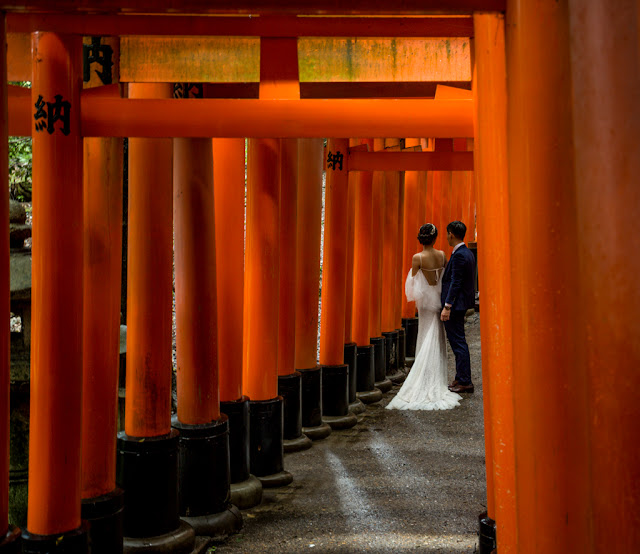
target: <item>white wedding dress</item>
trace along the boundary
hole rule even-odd
[[[447,356],[444,326],[440,320],[441,306],[441,277],[444,267],[434,271],[437,281],[435,285],[430,285],[421,269],[413,277],[410,270],[405,285],[407,301],[415,301],[419,316],[419,321],[415,360],[410,372],[399,392],[385,408],[389,409],[410,410],[443,410],[453,408],[459,404],[461,396],[448,390],[447,371]]]

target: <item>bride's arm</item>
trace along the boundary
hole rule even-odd
[[[411,276],[415,276],[420,269],[421,267],[420,258],[419,254],[415,254],[412,259],[412,271]]]

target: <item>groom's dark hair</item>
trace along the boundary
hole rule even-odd
[[[446,230],[452,234],[460,240],[464,240],[466,232],[466,225],[460,221],[453,221],[448,224]]]

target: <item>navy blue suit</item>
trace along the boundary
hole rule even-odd
[[[442,288],[441,299],[443,307],[446,303],[451,305],[450,319],[444,323],[446,334],[456,359],[456,380],[462,385],[471,385],[470,357],[464,329],[464,317],[467,309],[475,307],[475,293],[474,289],[475,275],[475,259],[472,253],[463,243],[452,255],[445,269],[442,279]]]

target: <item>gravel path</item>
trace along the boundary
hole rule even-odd
[[[486,500],[479,323],[478,314],[469,318],[466,326],[471,354],[475,394],[465,396],[461,406],[449,411],[438,412],[410,411],[388,411],[383,408],[397,391],[397,386],[378,405],[370,405],[362,421],[353,429],[334,433],[305,452],[287,454],[284,467],[294,475],[294,482],[288,487],[265,490],[263,504],[243,513],[245,525],[241,533],[216,546],[215,552],[255,553],[260,552],[292,553],[307,550],[318,552],[414,552],[470,553],[477,550],[478,514],[485,509]],[[449,349],[449,376],[454,376],[453,355]]]

